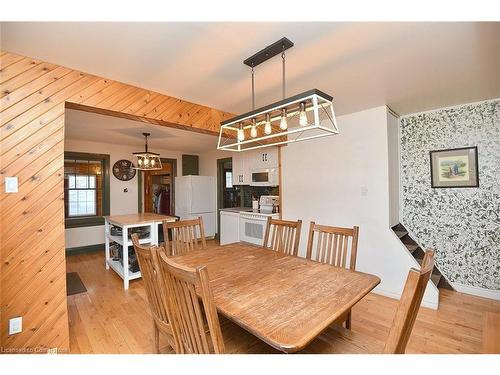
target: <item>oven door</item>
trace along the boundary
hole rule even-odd
[[[240,218],[239,222],[240,226],[239,230],[240,232],[240,241],[262,246],[267,222],[267,217],[260,215],[256,215],[249,213],[240,213]]]

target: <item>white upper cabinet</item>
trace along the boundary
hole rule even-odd
[[[238,152],[234,152],[232,158],[233,185],[247,185],[251,184],[252,176],[252,172],[256,172],[268,169],[278,169],[278,147],[271,147],[256,150]]]
[[[278,147],[269,147],[255,150],[254,149],[254,153],[252,157],[252,169],[256,170],[276,168],[278,167]]]
[[[244,152],[239,153],[234,151],[232,158],[232,167],[233,185],[249,185],[251,178],[251,172],[249,166],[249,162]]]

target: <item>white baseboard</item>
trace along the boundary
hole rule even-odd
[[[400,300],[401,296],[401,294],[381,289],[378,287],[371,291],[374,293],[398,300]],[[434,301],[423,299],[421,305],[422,306],[435,310],[439,309],[438,308],[439,303],[438,301]]]
[[[495,290],[478,287],[461,284],[453,282],[451,284],[457,292],[459,292],[473,295],[493,299],[500,300],[500,290]]]

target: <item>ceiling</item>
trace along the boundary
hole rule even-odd
[[[339,115],[386,104],[401,115],[451,105],[500,97],[500,23],[285,23],[162,23],[1,23],[1,49],[41,59],[234,113],[246,112],[251,109],[250,70],[241,61],[285,35],[296,44],[287,53],[287,92],[289,96],[313,88],[317,88],[334,96],[336,110]],[[256,68],[256,105],[260,106],[281,99],[281,62],[278,56]]]
[[[137,151],[144,150],[144,139],[141,132],[148,132],[152,134],[148,139],[149,148],[153,153],[155,150],[165,150],[198,153],[215,150],[217,145],[218,137],[200,133],[162,126],[115,117],[86,112],[78,110],[66,109],[65,116],[65,138],[72,140],[81,140],[97,142],[103,142],[124,145],[133,145],[138,147]]]

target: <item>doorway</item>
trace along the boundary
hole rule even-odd
[[[232,158],[217,159],[217,213],[218,217],[217,224],[217,236],[219,236],[220,230],[220,209],[225,208],[237,207],[241,205],[241,196],[239,188],[237,186],[233,186],[232,181]]]
[[[157,213],[157,214],[175,216],[175,178],[177,170],[177,163],[176,159],[161,158],[162,166],[162,170],[142,171],[139,175],[138,183],[139,185],[139,204],[138,209],[139,213]]]

